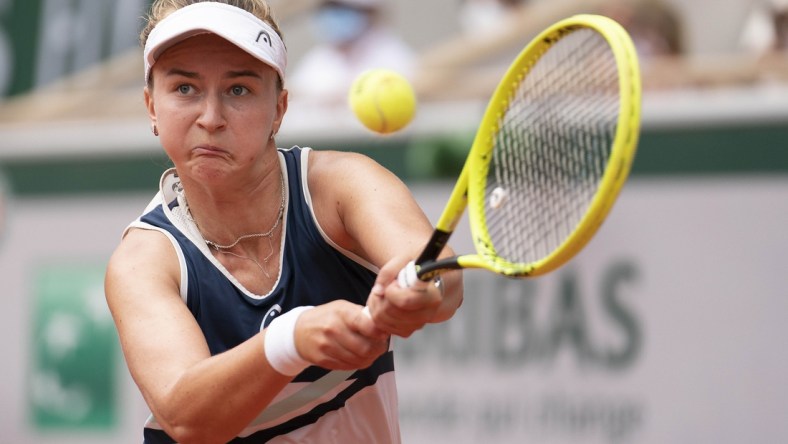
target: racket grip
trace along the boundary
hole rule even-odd
[[[427,282],[423,281],[419,278],[415,261],[411,261],[402,269],[401,269],[398,275],[398,283],[401,288],[427,287]]]

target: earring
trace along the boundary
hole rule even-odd
[[[269,140],[274,140],[275,133],[273,130],[270,135]]]
[[[152,123],[151,126],[152,132],[154,135],[155,136],[159,136],[159,133],[157,127],[155,123]]]

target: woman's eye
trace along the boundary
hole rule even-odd
[[[240,96],[245,95],[248,91],[249,90],[245,87],[241,86],[233,86],[230,90],[231,94],[235,96]]]
[[[192,90],[191,86],[190,85],[182,84],[184,85],[179,85],[177,89],[179,93],[184,94],[189,94]]]

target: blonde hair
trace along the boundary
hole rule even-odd
[[[271,7],[266,0],[155,0],[151,6],[149,12],[145,18],[145,25],[140,34],[140,44],[144,48],[151,32],[156,25],[170,14],[184,7],[205,1],[212,1],[227,4],[244,10],[252,14],[269,25],[279,36],[284,41],[282,33],[273,15]],[[277,84],[279,89],[283,89],[283,79],[279,78]],[[152,85],[152,76],[149,80],[150,87]]]

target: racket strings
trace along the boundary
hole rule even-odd
[[[511,93],[507,110],[501,117],[493,143],[492,158],[487,178],[485,214],[487,229],[497,255],[512,263],[532,263],[544,258],[557,249],[572,233],[589,207],[606,167],[613,141],[619,106],[617,63],[606,40],[592,29],[579,29],[561,38],[534,63]]]

